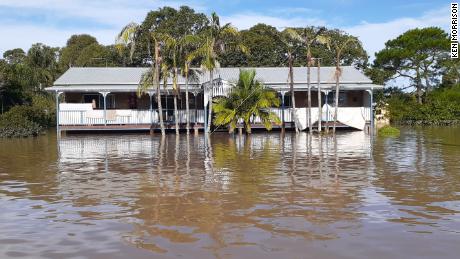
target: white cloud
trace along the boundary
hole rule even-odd
[[[0,55],[7,50],[15,48],[21,48],[27,51],[30,46],[35,43],[43,43],[52,47],[65,46],[67,39],[74,34],[90,34],[96,37],[101,44],[113,44],[115,40],[116,31],[110,30],[96,30],[90,31],[82,29],[83,30],[65,30],[47,27],[23,25],[19,25],[17,26],[8,26],[0,27],[0,35],[6,35],[0,43]]]
[[[234,26],[241,30],[242,29],[247,29],[258,23],[264,23],[275,27],[279,29],[282,29],[286,27],[298,27],[307,25],[322,26],[326,25],[326,22],[324,20],[315,18],[307,19],[298,17],[288,18],[283,18],[255,13],[243,13],[229,16],[221,16],[221,20],[226,23],[230,22]]]
[[[364,47],[373,60],[374,53],[384,48],[385,42],[396,37],[410,29],[434,26],[440,27],[447,31],[449,27],[450,18],[449,13],[449,9],[444,8],[442,9],[428,12],[417,18],[401,18],[382,23],[368,23],[364,22],[361,24],[354,26],[343,28],[342,29],[349,33],[358,37],[363,43]]]
[[[123,26],[131,21],[140,22],[144,19],[148,11],[166,5],[176,7],[185,4],[191,6],[198,11],[206,11],[207,7],[203,5],[203,1],[195,0],[191,1],[181,0],[139,0],[135,1],[117,0],[95,0],[91,1],[83,0],[1,0],[0,7],[17,8],[26,8],[48,17],[46,24],[34,24],[21,20],[0,24],[0,34],[2,38],[0,42],[0,58],[4,51],[13,48],[20,47],[26,50],[34,43],[39,42],[52,46],[64,46],[66,41],[72,34],[85,33],[96,36],[99,42],[103,44],[112,44],[116,35]],[[371,23],[363,22],[355,26],[341,27],[345,31],[359,37],[371,58],[375,52],[383,48],[386,41],[395,37],[407,30],[418,27],[438,26],[448,30],[449,16],[449,8],[439,9],[414,18],[402,18],[380,23]],[[230,22],[239,29],[246,29],[258,23],[265,23],[281,29],[288,27],[298,27],[312,25],[334,27],[333,23],[337,17],[326,16],[321,11],[302,8],[291,9],[289,13],[287,9],[274,10],[268,13],[244,12],[226,16],[221,12],[221,22]],[[75,25],[70,28],[62,28],[56,18],[65,18],[70,21],[74,18],[92,21],[105,25],[102,29],[95,26],[88,27]],[[306,17],[302,12],[317,13]],[[285,14],[291,14],[287,19]]]
[[[178,7],[186,3],[181,1],[159,0],[154,1],[148,0],[125,1],[123,0],[94,0],[90,1],[84,0],[23,0],[19,1],[15,0],[1,0],[0,4],[0,8],[8,8],[29,10],[34,13],[38,14],[47,18],[43,23],[35,24],[22,17],[16,21],[10,21],[0,24],[0,35],[3,35],[0,41],[0,58],[5,50],[16,48],[22,48],[26,50],[34,43],[40,42],[52,46],[64,46],[68,38],[73,34],[90,34],[96,37],[101,44],[113,44],[117,34],[122,27],[130,22],[141,22],[145,17],[148,11],[157,9],[158,7],[167,6]],[[60,19],[66,19],[67,21],[76,20],[76,24],[68,28],[64,28],[59,23]],[[197,10],[202,10],[203,7],[192,2],[187,4],[192,6]],[[79,26],[77,21],[89,21],[83,25]],[[96,25],[90,26],[93,21]]]

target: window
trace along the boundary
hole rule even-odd
[[[344,92],[339,92],[339,106],[343,106],[342,107],[346,105],[346,93]],[[335,106],[335,91],[333,92],[329,92],[328,97],[328,104],[332,106]]]
[[[285,108],[293,107],[292,106],[292,102],[291,95],[287,93],[284,96],[284,104]],[[280,100],[282,97],[282,95],[280,95]],[[283,103],[279,104],[282,105],[282,104]]]
[[[84,94],[83,97],[83,103],[94,103],[95,105],[96,106],[92,108],[98,109],[102,109],[104,108],[103,97],[101,94]],[[112,94],[108,94],[106,97],[106,108],[109,109],[114,109],[115,107],[115,96]]]

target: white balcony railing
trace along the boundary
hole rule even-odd
[[[151,112],[149,110],[131,110],[122,109],[117,110],[106,110],[106,120],[104,120],[104,110],[59,110],[59,125],[101,125],[105,124],[112,125],[135,124],[144,124],[159,123],[159,115],[156,109]],[[204,110],[196,110],[196,116],[194,109],[190,109],[190,123],[195,123],[197,117],[197,123],[204,123]],[[170,122],[174,122],[174,110],[163,110],[163,118],[166,123]],[[186,110],[178,110],[179,123],[186,123]]]
[[[59,115],[59,125],[117,125],[144,124],[159,123],[159,118],[157,110],[150,111],[148,110],[137,110],[119,109],[115,110],[106,110],[106,122],[104,119],[104,110],[60,110]],[[366,122],[370,121],[370,107],[339,107],[339,122],[341,118],[357,118]],[[195,123],[196,119],[198,123],[204,123],[204,110],[198,110],[190,109],[190,124]],[[322,113],[322,121],[334,121],[334,108],[330,106],[328,110],[323,106]],[[163,118],[165,123],[175,123],[174,110],[163,110]],[[303,125],[306,120],[306,108],[297,108],[296,111],[297,120]],[[284,122],[292,122],[292,108],[285,108],[284,113]],[[178,110],[179,123],[186,123],[186,110]],[[276,114],[283,122],[283,110],[280,108],[269,109]],[[315,122],[318,120],[318,108],[314,107],[312,110],[312,121]],[[255,123],[261,123],[260,118],[256,117],[251,120]]]

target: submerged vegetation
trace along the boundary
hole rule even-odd
[[[454,85],[456,86],[444,87],[440,87],[425,94],[424,93],[423,103],[419,103],[415,95],[408,93],[406,93],[398,89],[392,88],[387,89],[383,92],[379,93],[379,103],[387,105],[384,107],[387,109],[390,120],[394,123],[412,125],[447,125],[460,123],[460,85]]]
[[[37,96],[33,98],[38,100],[31,105],[21,105],[15,106],[5,113],[0,116],[0,137],[19,137],[36,136],[40,134],[47,128],[54,124],[55,113],[44,109],[42,105],[49,106],[46,103],[47,100]]]
[[[39,43],[35,44],[26,52],[21,49],[14,49],[4,52],[0,64],[0,93],[2,130],[4,136],[17,136],[37,135],[35,120],[25,116],[22,123],[11,121],[16,110],[9,111],[17,106],[26,106],[49,117],[54,116],[54,95],[43,91],[47,87],[52,86],[53,82],[71,66],[102,67],[111,66],[152,67],[144,77],[139,88],[140,95],[152,88],[156,89],[156,98],[160,101],[160,84],[168,76],[173,77],[175,101],[179,98],[178,75],[186,76],[186,92],[189,80],[193,80],[190,67],[201,67],[208,75],[212,83],[217,67],[303,66],[312,67],[317,59],[321,59],[321,66],[335,66],[336,91],[340,91],[341,65],[352,65],[364,71],[377,84],[383,84],[399,78],[406,78],[410,84],[382,91],[377,97],[378,104],[387,108],[392,122],[415,124],[448,124],[460,121],[459,97],[460,93],[460,61],[448,58],[449,36],[443,30],[433,27],[410,30],[385,44],[385,48],[377,53],[372,66],[368,61],[368,55],[357,38],[337,29],[308,26],[303,28],[287,28],[281,31],[267,24],[257,24],[246,30],[238,30],[229,24],[220,24],[218,15],[214,13],[209,17],[186,6],[177,9],[165,7],[149,12],[141,24],[130,23],[121,31],[115,44],[107,46],[101,45],[92,35],[72,35],[63,48],[52,47]],[[211,107],[214,102],[210,101],[208,128],[229,123],[219,117],[222,113]],[[53,124],[49,123],[36,123],[43,129]],[[164,135],[163,117],[160,111],[160,123]],[[307,97],[306,103],[311,107],[311,92]],[[310,88],[310,73],[305,78]],[[211,100],[213,83],[206,90],[210,92]],[[189,129],[189,116],[187,112],[187,129]],[[222,105],[225,100],[214,100]],[[294,79],[291,69],[289,79]],[[19,134],[12,134],[14,127]],[[294,98],[291,106],[296,107]]]
[[[228,126],[230,133],[233,133],[238,124],[242,123],[247,134],[251,134],[251,126],[252,120],[256,117],[260,118],[260,123],[263,124],[266,129],[271,130],[273,124],[280,124],[281,122],[280,118],[273,112],[268,109],[271,107],[277,107],[281,104],[276,92],[266,87],[259,81],[255,79],[256,74],[255,70],[240,70],[239,79],[235,86],[229,94],[228,97],[221,97],[216,100],[212,110],[215,112],[215,126]]]
[[[400,135],[400,130],[394,127],[388,125],[383,127],[378,130],[378,136],[387,137],[396,137]]]

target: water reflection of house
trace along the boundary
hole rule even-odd
[[[364,132],[341,133],[335,139],[330,137],[315,137],[312,141],[312,152],[305,145],[310,142],[304,140],[307,134],[286,134],[284,138],[275,133],[233,138],[225,134],[212,135],[206,142],[203,136],[177,136],[169,135],[165,138],[142,136],[71,136],[59,139],[59,170],[61,171],[58,190],[60,195],[82,207],[89,206],[101,211],[97,216],[103,218],[124,218],[132,227],[121,235],[126,242],[160,254],[177,247],[196,252],[197,243],[216,254],[222,253],[227,248],[241,249],[241,244],[250,242],[249,236],[240,234],[258,232],[258,237],[282,242],[295,237],[304,241],[333,239],[337,237],[341,227],[359,228],[359,213],[357,209],[361,203],[360,189],[368,180],[367,173],[371,160],[368,155],[369,140]],[[88,171],[88,166],[97,169]],[[208,158],[210,166],[205,165]],[[309,157],[314,159],[309,164]]]
[[[139,81],[148,68],[77,68],[73,67],[66,72],[47,90],[54,92],[58,95],[63,95],[59,113],[58,122],[61,130],[145,130],[158,127],[158,108],[154,89],[141,97],[136,96]],[[345,66],[342,70],[340,85],[338,119],[340,126],[363,130],[365,125],[371,121],[370,103],[373,90],[379,89],[383,87],[375,84],[360,71],[353,67]],[[293,120],[291,116],[291,100],[288,82],[288,67],[273,67],[271,68],[255,68],[257,78],[267,86],[277,91],[282,103],[281,107],[271,109],[282,119],[287,128],[293,127]],[[320,80],[322,113],[319,117],[318,102],[317,73],[316,68],[312,68],[311,86],[312,90],[312,122],[316,124],[319,119],[325,122],[332,121],[334,116],[333,112],[335,83],[333,67],[323,67],[320,72],[321,76]],[[199,75],[195,81],[189,82],[189,96],[190,120],[191,124],[198,128],[202,128],[204,120],[204,106],[208,106],[209,82],[208,76],[204,73]],[[306,81],[306,68],[297,66],[294,70],[294,90],[296,105],[296,118],[301,128],[306,129],[307,114],[306,103],[307,86]],[[237,81],[239,73],[239,68],[220,68],[215,71],[216,77],[213,89],[213,97],[224,96],[231,90],[233,83]],[[172,84],[170,79],[166,88],[161,87],[161,101],[165,123],[169,127],[174,127],[175,123]],[[179,125],[183,128],[186,121],[185,106],[185,79],[181,77],[178,81],[180,89],[178,108]],[[253,122],[257,127],[259,118],[254,118]]]

